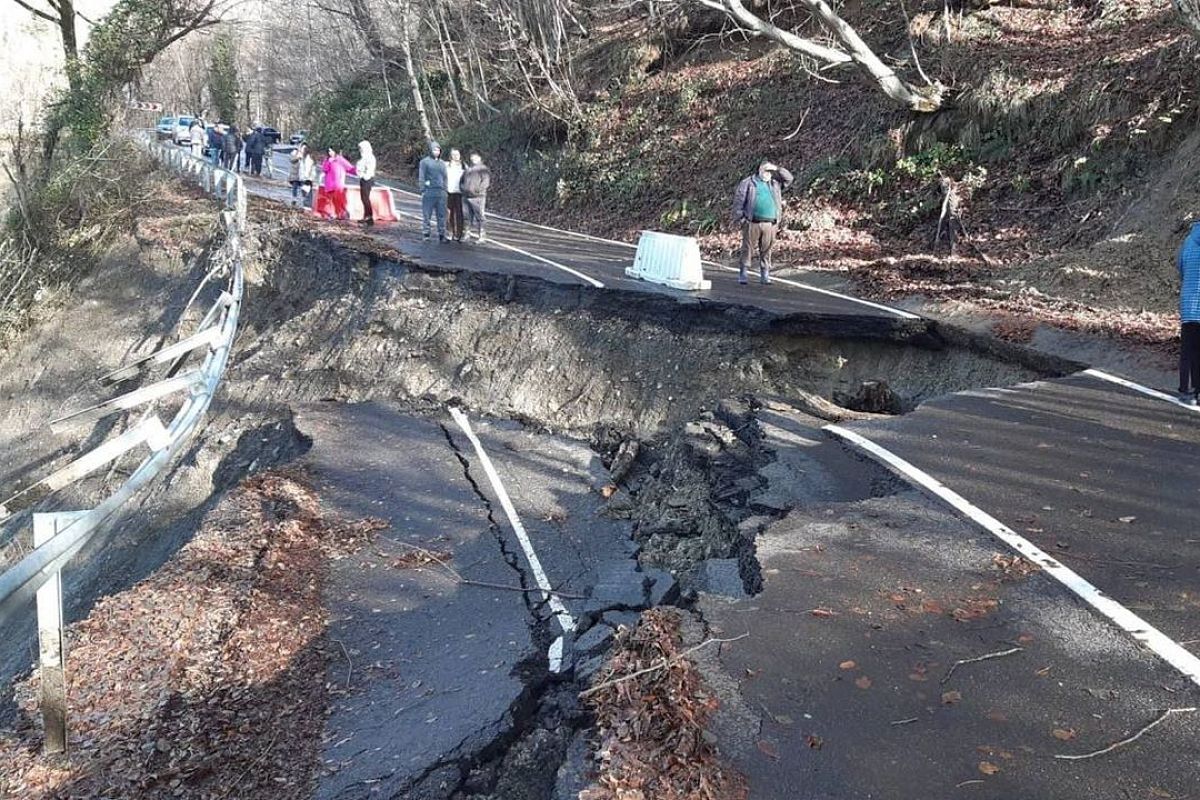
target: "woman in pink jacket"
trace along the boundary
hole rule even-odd
[[[335,219],[348,219],[346,192],[346,174],[355,174],[355,167],[333,148],[328,148],[325,158],[321,166],[323,176],[322,191],[331,198],[334,209]]]

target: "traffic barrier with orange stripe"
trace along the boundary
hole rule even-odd
[[[396,222],[398,218],[391,188],[377,186],[372,188],[371,201],[374,220],[378,222]],[[332,196],[318,185],[313,211],[318,215],[331,219],[336,217]],[[346,209],[350,220],[361,220],[365,217],[358,187],[347,187],[346,192]]]

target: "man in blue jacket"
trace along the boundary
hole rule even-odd
[[[742,243],[740,259],[739,283],[747,284],[747,273],[754,255],[758,255],[760,267],[760,283],[770,284],[771,251],[782,220],[783,206],[781,195],[794,180],[790,171],[763,160],[755,174],[742,180],[735,190],[733,209],[734,220],[742,226]]]
[[[1181,326],[1181,339],[1179,381],[1180,400],[1194,407],[1200,397],[1200,221],[1193,223],[1191,229],[1180,250],[1177,261],[1181,282],[1179,307]]]

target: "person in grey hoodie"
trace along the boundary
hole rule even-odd
[[[1200,222],[1193,222],[1189,232],[1177,256],[1177,266],[1181,281],[1179,308],[1181,328],[1181,339],[1179,377],[1180,401],[1189,406],[1196,406],[1200,397]]]
[[[439,241],[446,241],[447,187],[447,164],[440,159],[441,148],[437,141],[429,141],[429,154],[419,162],[418,181],[422,198],[422,233],[425,240],[431,239],[431,217],[436,215]]]
[[[762,161],[756,173],[742,180],[735,189],[733,208],[733,218],[742,227],[742,245],[739,263],[740,268],[739,283],[746,284],[748,270],[756,250],[759,259],[761,284],[770,284],[771,251],[782,220],[783,207],[781,193],[788,188],[793,181],[793,176],[789,171],[768,161]]]

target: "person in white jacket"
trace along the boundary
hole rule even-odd
[[[373,210],[371,204],[371,193],[376,173],[376,161],[370,141],[364,140],[358,144],[360,152],[360,157],[355,166],[355,172],[359,180],[360,196],[363,208],[363,218],[360,224],[367,226],[374,226]]]
[[[191,155],[198,158],[202,158],[207,140],[207,131],[203,120],[196,118],[189,129],[189,140]]]
[[[461,182],[465,169],[459,149],[453,147],[450,152],[450,159],[447,165],[447,205],[448,211],[447,218],[449,238],[462,243],[464,236],[463,194],[462,196]]]

